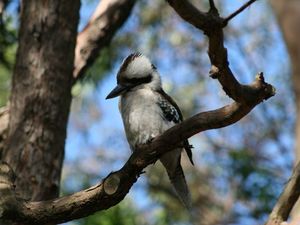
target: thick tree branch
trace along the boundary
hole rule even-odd
[[[80,32],[77,38],[77,43],[75,53],[75,66],[73,74],[74,80],[75,81],[81,78],[88,67],[93,63],[100,52],[100,50],[109,45],[110,42],[118,29],[122,26],[129,16],[136,0],[101,0],[90,20],[82,32]]]
[[[154,162],[163,154],[179,146],[182,141],[198,133],[206,130],[219,128],[230,125],[238,121],[253,109],[256,105],[274,95],[276,90],[269,84],[265,83],[262,73],[258,74],[254,82],[249,85],[241,85],[234,77],[228,65],[227,58],[227,52],[223,44],[223,20],[218,13],[211,0],[211,10],[207,13],[202,13],[192,5],[186,1],[178,0],[169,0],[169,2],[179,15],[187,21],[205,32],[209,39],[209,56],[212,64],[211,77],[218,79],[226,93],[236,101],[231,104],[216,110],[200,113],[171,128],[148,144],[140,146],[138,150],[134,152],[124,166],[118,171],[110,174],[98,185],[72,195],[48,201],[38,202],[28,202],[16,199],[13,189],[13,175],[9,170],[7,165],[0,166],[0,184],[3,183],[0,187],[0,196],[4,196],[4,192],[6,197],[0,197],[0,210],[2,219],[6,219],[24,222],[30,224],[59,223],[86,216],[100,210],[106,209],[118,203],[123,199],[142,172],[145,167]]]
[[[213,78],[218,79],[227,95],[237,102],[247,104],[247,102],[252,100],[252,94],[251,96],[252,89],[245,85],[240,84],[236,79],[233,74],[229,66],[227,54],[227,50],[224,46],[224,40],[223,31],[224,19],[220,17],[216,10],[211,10],[207,13],[202,12],[196,8],[187,1],[173,0],[167,0],[177,13],[186,21],[203,31],[208,36],[209,40],[209,46],[208,53],[212,66],[210,73],[210,76]]]
[[[182,18],[186,21],[193,25],[197,28],[205,32],[205,33],[214,29],[218,27],[221,27],[223,19],[222,19],[218,16],[213,15],[211,14],[215,14],[215,10],[211,10],[214,12],[212,13],[205,13],[200,11],[193,5],[189,2],[185,0],[181,1],[175,0],[167,0],[167,1]],[[211,7],[214,7],[213,1],[210,1],[211,5]]]
[[[274,94],[271,86],[263,82],[258,76],[255,81],[249,88],[252,88],[256,96],[255,100],[247,105],[240,104],[235,102],[222,108],[216,110],[200,113],[169,129],[162,135],[154,139],[153,142],[139,147],[139,149],[132,154],[127,162],[119,171],[111,173],[100,184],[69,196],[59,198],[54,200],[38,202],[29,202],[17,200],[13,188],[13,181],[14,175],[7,165],[3,163],[0,167],[0,196],[4,196],[0,200],[0,212],[2,212],[1,218],[11,220],[24,222],[30,224],[60,223],[89,215],[97,211],[106,209],[118,203],[123,199],[142,172],[145,167],[155,162],[163,154],[177,147],[184,140],[202,131],[224,127],[233,124],[250,112],[254,106]]]
[[[19,195],[24,198],[38,200],[53,198],[58,196],[62,165],[65,145],[66,127],[71,99],[71,82],[78,22],[80,1],[76,0],[71,2],[55,0],[51,1],[23,1],[21,5],[18,45],[12,80],[9,115],[9,126],[1,159],[9,164],[18,176],[15,185]]]

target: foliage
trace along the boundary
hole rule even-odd
[[[109,210],[97,213],[84,219],[79,222],[80,225],[141,225],[146,224],[144,220],[141,216],[139,216],[138,212],[135,208],[130,201],[126,200],[121,203],[110,209]]]
[[[13,25],[15,22],[12,15],[6,15],[0,23],[0,106],[1,106],[5,105],[8,99],[8,96],[10,84],[10,79],[15,58],[17,43],[16,32],[17,34],[16,27]]]

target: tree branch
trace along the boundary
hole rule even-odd
[[[212,65],[210,73],[210,76],[215,79],[218,79],[227,95],[237,102],[245,104],[248,102],[253,100],[253,95],[250,93],[253,91],[248,85],[244,85],[240,84],[234,76],[229,66],[227,54],[227,50],[224,46],[224,40],[223,29],[224,19],[219,16],[218,12],[214,10],[207,13],[202,12],[188,2],[189,1],[172,0],[167,0],[169,3],[178,14],[182,18],[189,23],[203,31],[208,37],[209,42],[208,53]],[[275,94],[275,89],[273,91]]]
[[[0,212],[2,212],[1,218],[6,220],[21,221],[28,224],[61,223],[86,216],[98,211],[110,208],[123,200],[130,189],[142,172],[145,167],[155,162],[163,154],[176,148],[184,140],[202,131],[224,127],[233,124],[250,112],[255,105],[274,94],[272,87],[261,80],[257,78],[249,87],[253,88],[253,92],[257,93],[255,101],[248,105],[244,105],[236,102],[216,110],[200,113],[192,117],[173,127],[160,136],[155,138],[152,143],[140,146],[139,149],[132,154],[124,166],[120,170],[110,174],[99,184],[90,188],[71,195],[52,200],[39,202],[27,202],[16,198],[14,191],[13,181],[14,175],[7,165],[3,163],[0,167]]]
[[[91,66],[103,48],[107,47],[114,36],[117,30],[122,26],[129,16],[136,0],[102,0],[100,2],[85,28],[78,34],[77,38],[77,42],[75,52],[75,56],[73,76],[73,84],[78,80],[83,78],[85,72],[88,67]],[[5,110],[5,113],[0,113],[0,154],[2,147],[2,143],[4,142],[4,138],[8,128],[9,106],[5,106],[0,108],[0,112]],[[6,0],[0,0],[0,16],[1,14],[1,9],[4,9],[6,4],[10,1]],[[1,154],[0,155],[1,160]]]
[[[77,80],[82,78],[86,70],[95,60],[103,48],[109,45],[117,30],[122,26],[129,16],[136,0],[101,0],[90,20],[82,32],[80,32],[77,38],[77,43],[75,53],[75,66],[73,74],[74,82]]]
[[[28,202],[16,199],[13,189],[13,175],[8,169],[7,165],[0,166],[0,183],[3,187],[0,184],[0,206],[1,218],[11,220],[24,222],[28,224],[59,223],[86,216],[100,210],[106,209],[118,203],[123,199],[142,172],[144,168],[154,162],[167,152],[179,146],[182,141],[202,131],[224,127],[235,123],[247,114],[259,103],[269,98],[275,94],[275,89],[264,81],[263,73],[259,73],[253,83],[249,85],[241,85],[234,77],[228,65],[227,56],[227,52],[223,44],[223,20],[218,14],[218,10],[211,10],[207,13],[201,12],[188,2],[181,0],[169,0],[170,5],[174,8],[177,13],[188,22],[205,32],[209,39],[209,48],[208,53],[212,64],[211,77],[219,80],[225,92],[236,101],[222,108],[216,110],[200,113],[171,128],[156,138],[150,143],[138,147],[138,150],[134,152],[126,163],[119,171],[109,174],[100,184],[72,195],[48,201],[38,202]]]
[[[280,225],[282,222],[287,221],[288,218],[290,213],[298,199],[300,195],[300,163],[298,163],[296,167],[295,167],[292,175],[286,185],[277,202],[272,211],[266,224],[267,225]]]
[[[245,9],[251,5],[253,3],[257,1],[258,0],[250,0],[243,5],[237,10],[233,13],[224,19],[224,25],[226,25],[229,21],[240,13]]]
[[[214,0],[209,0],[210,7],[210,11],[213,12],[217,12],[218,11],[215,5]]]
[[[215,10],[212,10],[212,13],[206,13],[202,12],[199,10],[193,5],[188,1],[184,0],[180,1],[176,0],[166,0],[183,19],[193,25],[197,28],[203,31],[206,33],[218,27],[222,28],[221,27],[223,19],[218,16],[215,16]]]

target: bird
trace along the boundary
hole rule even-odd
[[[120,96],[119,103],[119,110],[121,114],[126,135],[129,144],[132,151],[135,151],[139,145],[151,142],[154,138],[175,125],[183,121],[183,117],[179,107],[176,103],[162,88],[161,77],[153,63],[144,55],[140,53],[133,53],[124,59],[117,74],[117,86],[107,95],[106,100]],[[159,159],[165,168],[171,183],[173,186],[177,195],[183,204],[187,209],[191,209],[191,198],[190,193],[181,164],[181,153],[184,148],[192,165],[194,165],[192,157],[192,147],[186,139],[182,144],[183,147],[177,148],[162,155]]]

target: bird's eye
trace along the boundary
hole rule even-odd
[[[152,76],[150,73],[148,76],[141,78],[126,78],[125,77],[124,82],[132,84],[138,84],[147,83],[151,82],[152,78]]]

